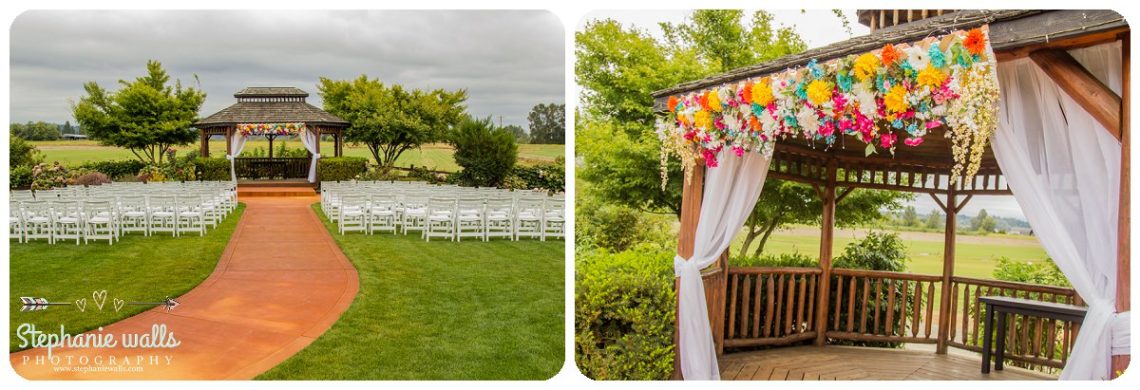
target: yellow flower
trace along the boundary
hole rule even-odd
[[[898,113],[904,112],[910,107],[906,99],[906,89],[900,85],[896,85],[884,96],[884,104],[889,112]]]
[[[873,78],[881,62],[878,57],[870,53],[864,53],[855,60],[853,67],[855,77],[861,81],[865,81],[871,78]]]
[[[699,129],[706,130],[710,128],[712,123],[711,120],[711,116],[709,112],[704,110],[700,110],[695,113],[694,118],[694,126]]]
[[[770,80],[768,78],[764,78],[752,86],[752,102],[761,106],[766,106],[772,102],[773,98],[773,92],[770,85]]]
[[[707,93],[708,105],[713,111],[720,112],[723,108],[720,102],[718,94],[716,90],[712,90]]]
[[[917,79],[918,84],[922,86],[933,87],[938,87],[945,81],[946,75],[941,71],[931,65],[929,65],[918,74]]]
[[[814,80],[807,86],[807,96],[812,103],[816,105],[820,105],[831,99],[832,95],[832,86],[828,83],[821,80]]]

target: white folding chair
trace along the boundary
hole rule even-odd
[[[21,204],[20,214],[23,225],[23,232],[24,242],[29,242],[36,239],[47,239],[50,244],[54,244],[53,230],[54,230],[53,215],[50,202],[44,201],[26,201]]]
[[[427,221],[427,202],[426,198],[418,194],[408,194],[405,198],[401,205],[401,217],[400,221],[401,229],[406,236],[409,231],[418,231],[422,234],[426,231]]]
[[[457,203],[455,223],[455,236],[458,241],[462,241],[462,237],[476,237],[486,241],[485,206],[483,199],[468,199],[459,199]]]
[[[177,211],[176,231],[179,236],[185,232],[198,232],[200,237],[205,235],[206,217],[206,211],[203,209],[201,196],[195,195],[182,195],[176,197]]]
[[[53,241],[74,239],[76,244],[79,245],[83,234],[83,224],[84,220],[82,207],[78,201],[59,200],[51,202],[53,229],[52,233]]]
[[[24,225],[21,214],[22,202],[14,200],[11,200],[9,210],[9,218],[10,238],[17,238],[18,243],[24,243]]]
[[[541,239],[542,235],[543,225],[542,219],[544,215],[543,200],[530,199],[522,198],[517,201],[515,220],[515,240],[525,237]]]
[[[342,194],[338,199],[338,205],[337,207],[339,216],[338,221],[339,232],[343,235],[347,232],[355,231],[366,232],[367,197],[360,194]]]
[[[118,197],[118,213],[119,221],[118,225],[120,234],[125,234],[131,232],[142,232],[145,236],[149,236],[149,226],[147,208],[146,197],[142,195],[124,195]]]
[[[430,242],[430,238],[434,237],[449,238],[455,242],[456,225],[455,216],[456,201],[454,199],[438,198],[429,198],[427,205],[427,225],[424,234],[425,241]]]
[[[376,195],[371,197],[367,215],[367,231],[370,235],[377,231],[389,231],[395,234],[397,226],[396,211],[396,201],[392,196],[386,195]]]
[[[542,222],[542,240],[545,241],[546,237],[551,236],[561,239],[564,238],[565,230],[564,201],[555,199],[547,199],[544,203],[544,212]]]
[[[496,237],[505,237],[512,240],[514,239],[514,202],[510,199],[492,199],[487,201],[486,208],[485,235],[488,239]]]
[[[148,213],[147,217],[148,225],[148,230],[151,234],[167,232],[176,237],[178,234],[178,207],[176,197],[171,195],[150,195],[147,199],[147,207]]]
[[[83,240],[85,244],[92,240],[101,240],[106,239],[109,245],[114,245],[116,225],[114,219],[115,213],[111,202],[104,200],[90,200],[83,202],[83,215],[84,219],[83,223],[84,229],[83,236]]]

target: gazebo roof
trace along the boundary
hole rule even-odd
[[[234,94],[238,102],[192,124],[195,127],[200,128],[224,126],[230,126],[243,123],[302,123],[335,127],[347,127],[349,122],[310,104],[305,101],[309,93],[294,87],[247,87]]]
[[[813,60],[824,61],[873,50],[888,44],[906,43],[958,29],[967,29],[988,24],[992,46],[999,60],[1028,56],[1029,51],[1045,48],[1068,49],[1093,45],[1111,39],[1129,27],[1121,15],[1111,10],[1092,10],[1037,11],[1017,10],[980,11],[969,10],[955,12],[879,29],[873,33],[701,79],[684,83],[653,93],[655,111],[666,112],[668,98],[716,86],[777,73],[793,67],[802,66]],[[932,129],[925,142],[916,147],[898,145],[893,155],[884,151],[866,157],[863,143],[853,136],[844,136],[829,148],[798,137],[777,141],[769,176],[822,186],[827,184],[827,170],[831,167],[841,170],[834,185],[848,187],[873,188],[932,193],[946,193],[949,189],[949,174],[954,162],[950,140],[942,136],[947,131],[943,128]],[[959,183],[954,189],[960,194],[1009,194],[991,149],[987,146],[982,161],[981,168],[972,183]]]

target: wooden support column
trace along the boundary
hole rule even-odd
[[[703,161],[697,161],[691,172],[691,176],[685,179],[683,188],[677,253],[684,258],[689,258],[694,254],[695,236],[700,217],[700,211],[703,194],[703,181],[706,167]],[[678,316],[675,316],[674,331],[674,368],[673,379],[682,379],[680,363],[679,327]],[[679,279],[674,279],[674,287],[679,298]],[[679,301],[675,301],[675,312],[678,312]]]
[[[949,331],[949,322],[952,315],[950,311],[952,293],[952,280],[954,272],[954,265],[956,242],[956,216],[961,206],[957,201],[956,186],[951,185],[948,190],[946,202],[942,203],[938,201],[937,195],[931,194],[945,214],[943,271],[941,283],[940,300],[936,354],[946,354],[948,349]]]
[[[1030,58],[1064,91],[1096,120],[1113,134],[1116,139],[1121,139],[1121,98],[1097,79],[1065,50],[1057,49],[1047,49],[1033,52],[1029,54]]]
[[[828,307],[830,300],[830,285],[832,268],[831,263],[834,238],[834,222],[836,202],[836,195],[835,191],[836,183],[837,160],[830,158],[826,170],[826,185],[821,189],[820,194],[822,206],[821,238],[819,262],[822,271],[819,281],[816,309],[816,336],[815,345],[824,346],[828,340],[826,336]]]
[[[1122,144],[1120,178],[1120,191],[1118,209],[1118,230],[1116,284],[1116,312],[1130,312],[1130,46],[1130,33],[1126,33],[1121,36],[1122,46],[1122,94],[1120,133],[1120,137]],[[1114,378],[1126,370],[1130,362],[1130,355],[1112,356],[1110,376]]]
[[[209,146],[208,142],[210,137],[207,133],[207,131],[203,129],[204,130],[200,130],[200,148],[199,155],[202,157],[209,157]]]
[[[228,127],[225,131],[226,152],[225,150],[226,155],[230,155],[232,148],[232,134],[234,130],[233,127]]]

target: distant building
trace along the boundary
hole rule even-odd
[[[63,134],[61,135],[62,139],[87,139],[88,137],[84,134]]]

